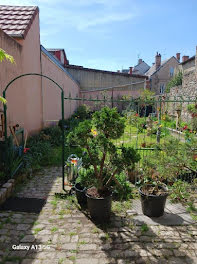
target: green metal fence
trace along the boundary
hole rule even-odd
[[[67,104],[71,105],[73,101],[78,101],[80,105],[86,104],[90,109],[90,113],[100,110],[103,106],[116,107],[120,113],[126,117],[126,127],[123,136],[114,142],[118,146],[124,145],[125,146],[131,146],[138,150],[141,156],[141,160],[138,165],[138,169],[139,175],[142,168],[143,170],[144,163],[147,158],[154,157],[153,153],[156,153],[159,149],[161,154],[172,139],[176,140],[176,149],[180,148],[179,152],[177,152],[177,157],[183,155],[183,145],[189,143],[191,136],[195,140],[197,136],[193,121],[192,113],[188,110],[188,106],[197,103],[196,98],[176,98],[178,97],[169,98],[161,96],[141,99],[128,98],[118,99],[107,98],[104,96],[93,98],[81,98],[68,96],[64,98]],[[193,179],[197,176],[197,160],[191,168],[187,168],[189,177]],[[77,120],[73,120],[74,117],[69,119],[69,130],[73,130],[77,123]],[[69,146],[66,143],[67,153],[72,154],[78,146]],[[192,155],[196,156],[197,145],[191,145]],[[160,155],[159,159],[166,159],[165,155]],[[135,177],[135,183],[139,178]]]

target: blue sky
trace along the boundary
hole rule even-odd
[[[71,64],[81,65],[85,67],[116,71],[123,68],[127,68],[136,64],[140,57],[150,65],[154,62],[154,58],[157,51],[161,53],[163,59],[170,57],[179,52],[183,55],[194,56],[197,43],[197,0],[159,0],[65,0],[1,0],[1,4],[14,5],[38,5],[40,9],[40,20],[41,42],[45,48],[64,48]]]

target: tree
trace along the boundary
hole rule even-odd
[[[118,112],[116,108],[103,107],[100,111],[96,111],[92,116],[92,120],[86,120],[80,123],[74,130],[69,133],[68,137],[68,141],[69,145],[79,145],[86,153],[83,158],[83,165],[85,168],[89,168],[93,167],[94,172],[92,179],[92,185],[95,185],[99,193],[103,193],[107,187],[109,187],[113,181],[119,185],[118,181],[115,176],[121,173],[124,169],[129,168],[134,168],[134,164],[140,160],[140,156],[134,148],[128,147],[118,147],[114,144],[114,140],[118,139],[123,135],[125,127],[125,118],[121,116]]]
[[[2,61],[6,60],[12,63],[15,63],[13,56],[12,56],[8,54],[2,49],[0,47],[0,62],[4,62]],[[7,102],[5,98],[4,100],[4,98],[0,96],[0,102],[2,102],[4,104]]]

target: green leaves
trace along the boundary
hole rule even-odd
[[[6,104],[7,102],[8,101],[4,98],[0,96],[0,102],[3,102],[1,103]]]
[[[0,47],[0,62],[4,61],[5,60],[12,62],[10,63],[15,63],[15,61],[13,57],[14,56],[12,56],[8,54],[2,49]]]
[[[111,108],[107,107],[104,107],[100,110],[102,111],[98,111],[93,114],[93,123],[98,131],[99,132],[104,134],[106,138],[111,139],[117,139],[123,135],[125,126],[125,118],[120,116],[120,114],[118,113],[116,108],[109,109]]]
[[[170,93],[170,89],[173,87],[180,85],[182,85],[182,83],[183,75],[181,71],[179,71],[179,73],[172,78],[168,83],[166,89],[167,94],[169,91]]]
[[[73,131],[69,133],[67,141],[70,145],[78,145],[87,151],[83,158],[83,164],[84,168],[88,169],[92,166],[94,170],[94,175],[92,183],[100,188],[104,188],[105,184],[108,185],[114,181],[116,182],[115,175],[121,173],[125,168],[130,167],[134,168],[134,164],[140,160],[139,154],[132,148],[127,148],[123,147],[120,149],[114,145],[112,141],[121,137],[124,132],[125,124],[125,118],[121,116],[118,112],[116,108],[103,107],[101,110],[94,113],[92,120],[87,120],[80,122],[78,126]],[[96,178],[97,183],[98,184],[94,183]]]
[[[12,62],[10,63],[15,63],[14,59],[11,55],[7,54],[4,50],[0,48],[0,62],[1,62],[5,60]],[[1,101],[4,105],[5,104],[7,103],[6,99],[0,96],[0,103]]]

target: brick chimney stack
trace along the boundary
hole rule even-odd
[[[138,59],[138,64],[140,64],[144,61],[142,59]]]
[[[161,65],[161,54],[159,54],[158,51],[155,57],[155,59],[156,71]]]
[[[129,67],[129,74],[132,75],[133,67]]]
[[[180,53],[176,53],[176,58],[180,63]]]
[[[189,56],[182,56],[182,62],[184,62],[189,59]]]

